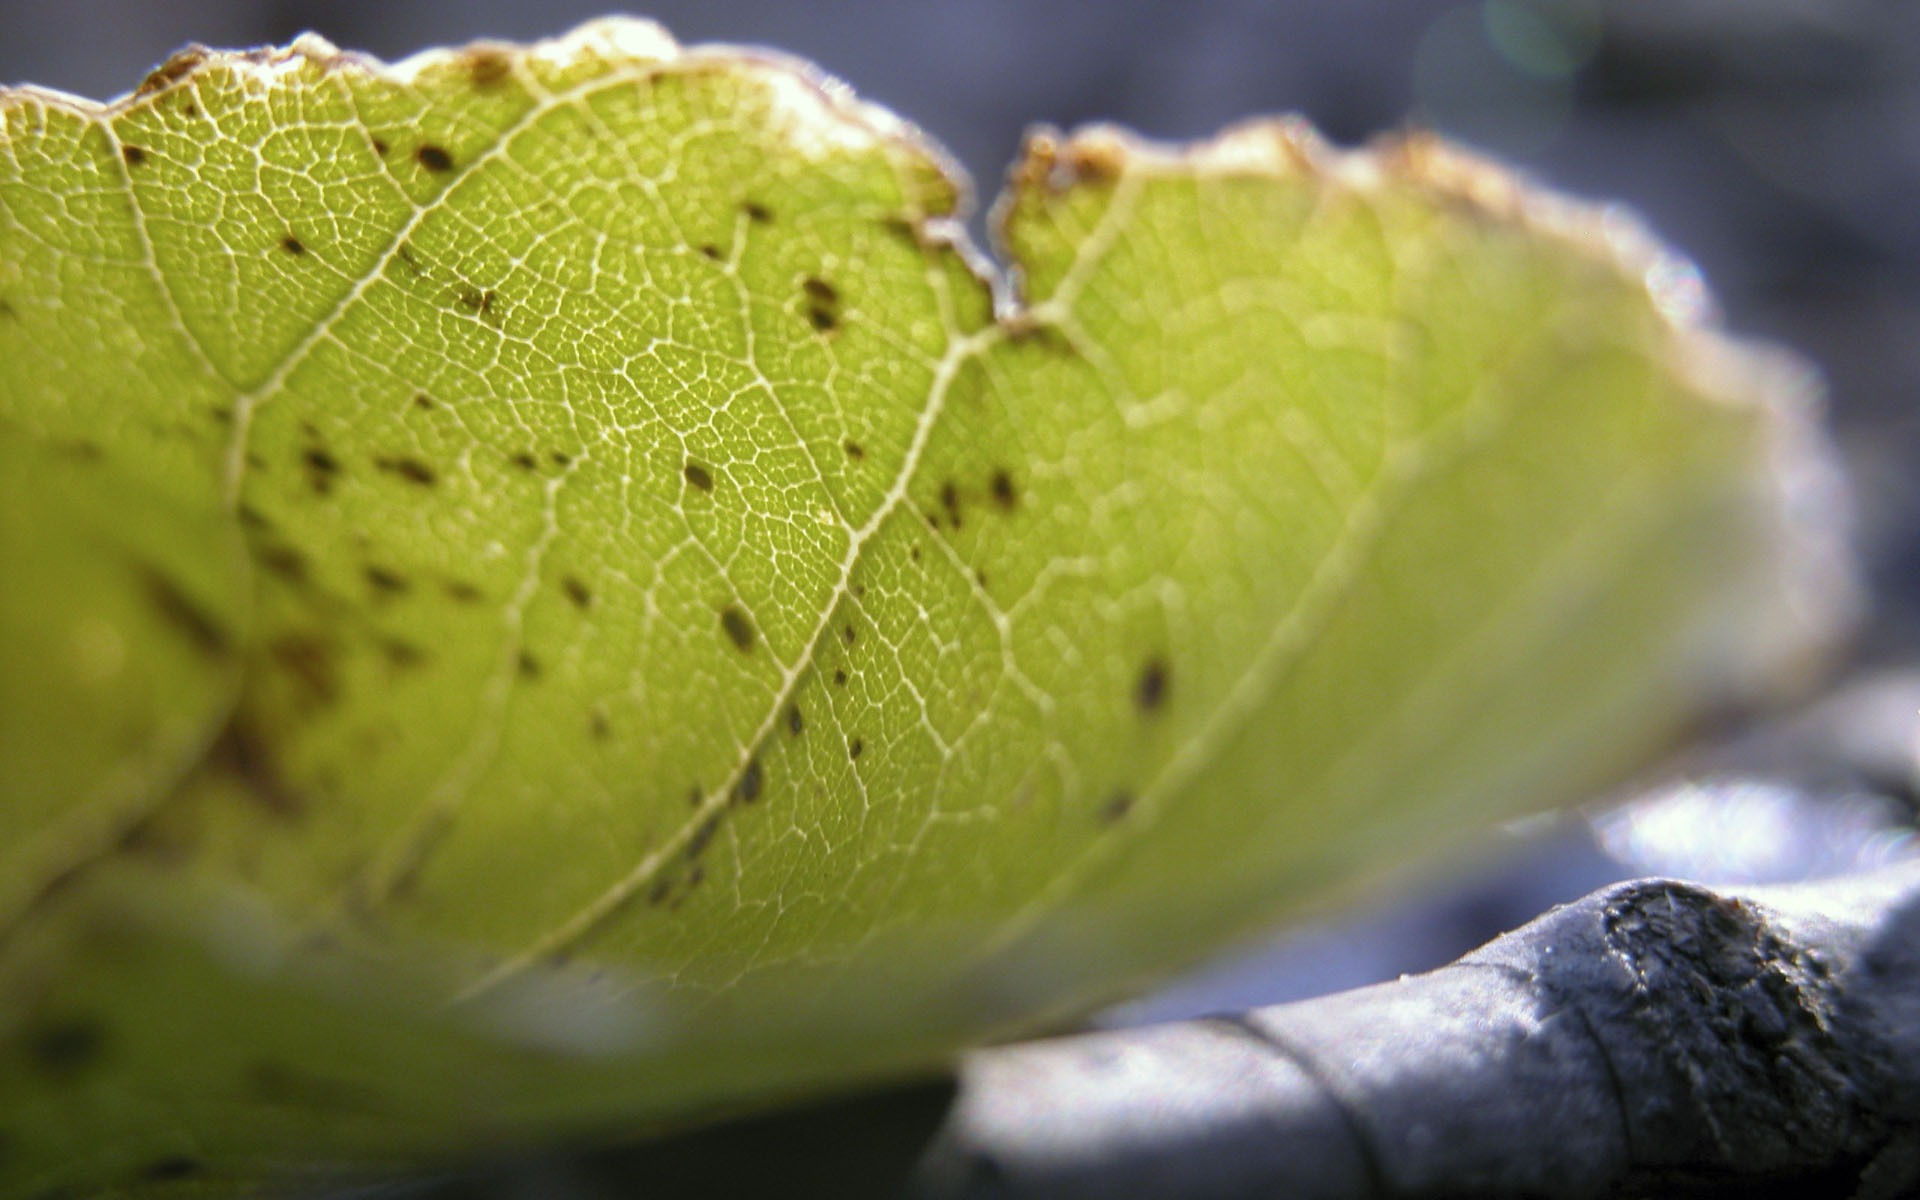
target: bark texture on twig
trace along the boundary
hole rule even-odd
[[[1557,910],[1438,971],[1335,996],[1210,1020],[1074,1037],[979,1052],[962,1065],[959,1095],[914,1176],[918,1197],[1346,1197],[1788,1195],[1889,1197],[1912,1194],[1920,1180],[1913,1130],[1920,1115],[1920,869],[1904,867],[1864,877],[1735,894],[1663,879],[1621,883]]]

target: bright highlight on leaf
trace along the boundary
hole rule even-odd
[[[1775,679],[1831,633],[1846,588],[1794,375],[1700,327],[1680,268],[1615,213],[1570,206],[1422,137],[1342,154],[1291,122],[1251,123],[1189,150],[1149,146],[1113,129],[1034,135],[998,209],[1007,280],[967,248],[954,174],[916,132],[786,59],[678,47],[651,25],[615,20],[530,48],[485,45],[382,67],[307,37],[286,50],[176,56],[130,97],[102,106],[32,89],[0,92],[0,755],[0,1187],[152,1186],[370,1168],[597,1125],[622,1127],[931,1063],[963,1042],[1082,1006],[1417,849],[1469,837],[1490,818],[1576,797],[1659,745],[1699,707]]]

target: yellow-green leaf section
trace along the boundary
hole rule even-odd
[[[30,89],[0,92],[0,487],[5,586],[0,868],[0,1187],[166,1187],[374,1167],[586,1126],[641,1122],[927,1064],[964,1041],[1081,1005],[1419,848],[1469,837],[1491,817],[1574,797],[1660,743],[1699,706],[1775,676],[1830,631],[1844,588],[1795,383],[1682,313],[1686,273],[1615,214],[1567,206],[1422,138],[1343,155],[1294,124],[1256,123],[1189,150],[1150,147],[1112,130],[1033,138],[1000,207],[1008,280],[967,249],[954,173],[912,129],[785,59],[678,47],[651,25],[606,21],[552,43],[429,54],[390,69],[305,38],[287,50],[177,56],[128,98],[103,106]]]

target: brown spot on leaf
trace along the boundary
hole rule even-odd
[[[290,584],[303,585],[308,581],[307,563],[303,554],[293,547],[281,544],[267,544],[256,548],[255,557],[264,568]]]
[[[381,138],[376,137],[371,139],[371,147],[377,156],[383,159],[387,157],[391,148],[388,142]]]
[[[390,569],[376,564],[367,564],[363,569],[363,575],[367,582],[376,592],[389,595],[399,595],[409,590],[411,584],[405,577]]]
[[[604,709],[596,705],[589,713],[588,724],[590,734],[595,741],[606,741],[610,736],[611,732],[610,721]]]
[[[762,225],[771,224],[775,218],[771,210],[764,204],[750,200],[741,203],[741,210],[753,223]]]
[[[301,457],[307,471],[307,480],[310,487],[316,494],[324,496],[330,494],[334,486],[335,480],[341,471],[341,464],[324,447],[313,445],[304,450]]]
[[[168,89],[186,78],[209,58],[211,52],[204,46],[194,44],[178,50],[150,72],[135,91],[135,97],[142,97]]]
[[[280,247],[290,255],[297,256],[304,255],[306,251],[304,244],[294,235],[290,233],[281,238]]]
[[[1148,661],[1142,668],[1135,689],[1135,702],[1141,712],[1150,714],[1159,710],[1165,703],[1169,687],[1169,670],[1164,661],[1157,657]]]
[[[148,160],[147,151],[141,146],[128,144],[122,147],[122,156],[125,162],[131,167],[137,168],[145,165]]]
[[[732,794],[738,802],[748,804],[756,802],[761,795],[763,784],[763,769],[759,759],[755,757],[749,760]]]
[[[752,650],[755,637],[755,631],[747,615],[738,606],[728,605],[720,611],[720,623],[726,635],[736,648],[744,653]]]
[[[703,854],[719,827],[721,818],[716,814],[707,818],[696,828],[687,845],[684,854],[689,861],[699,858]]]
[[[803,282],[802,289],[805,297],[808,320],[817,332],[827,333],[837,329],[840,323],[840,299],[837,289],[827,282],[817,277],[810,277]]]
[[[379,644],[383,655],[393,668],[402,670],[414,668],[425,662],[426,652],[416,644],[397,637],[385,637],[380,640]]]
[[[489,89],[499,86],[510,74],[512,69],[511,58],[505,51],[492,47],[476,47],[466,52],[463,61],[469,79],[476,88]]]
[[[704,243],[699,248],[699,252],[708,259],[717,261],[722,257],[718,246],[712,243]]]
[[[99,1062],[106,1043],[106,1037],[100,1025],[92,1019],[72,1018],[30,1029],[22,1036],[28,1060],[39,1073],[55,1079],[68,1079]]]
[[[787,710],[787,724],[791,735],[798,736],[804,732],[804,722],[803,715],[797,704],[790,704]]]
[[[850,740],[848,748],[850,759],[856,760],[860,758],[864,750],[864,743],[862,739],[856,737]]]
[[[437,475],[427,464],[409,456],[380,456],[373,461],[378,469],[420,486],[429,487],[437,483]]]
[[[158,569],[147,564],[137,564],[139,577],[148,599],[161,619],[183,637],[198,651],[210,657],[220,657],[227,653],[232,643],[226,629],[175,581]]]
[[[296,632],[280,635],[268,643],[266,648],[270,658],[287,673],[307,703],[314,707],[329,705],[338,697],[339,683],[336,651],[333,643],[322,635]]]
[[[539,679],[544,671],[542,665],[536,657],[526,650],[521,650],[517,658],[517,669],[519,676],[530,681]]]
[[[375,1103],[374,1098],[356,1084],[315,1075],[303,1069],[271,1061],[261,1061],[249,1066],[244,1075],[246,1090],[255,1098],[270,1105],[340,1111],[365,1110]]]
[[[436,407],[435,402],[426,393],[416,393],[412,398],[413,407],[422,411],[431,411]]]
[[[561,588],[571,603],[578,609],[585,610],[590,606],[592,599],[591,593],[584,583],[576,576],[569,574],[561,578]]]
[[[832,678],[834,685],[844,687],[848,681],[848,673],[843,669],[836,669],[833,673]]]
[[[424,276],[425,271],[410,243],[403,242],[396,251],[396,256],[415,278]]]
[[[866,451],[861,444],[852,440],[846,440],[843,444],[843,448],[849,459],[857,462],[865,459]]]
[[[477,603],[484,597],[478,587],[468,582],[456,579],[446,581],[443,586],[448,598],[460,604],[469,605]]]
[[[435,144],[423,144],[415,152],[416,161],[426,170],[437,173],[449,171],[454,164],[447,149]]]
[[[172,1155],[152,1161],[140,1169],[139,1177],[142,1182],[157,1183],[181,1181],[199,1176],[204,1172],[204,1166],[199,1160],[183,1155]]]
[[[990,493],[996,505],[1007,512],[1013,509],[1018,502],[1018,494],[1010,474],[1004,468],[995,471],[990,480]]]
[[[939,496],[940,502],[952,528],[958,530],[962,524],[962,518],[959,491],[955,483],[948,481],[942,484]]]
[[[857,632],[855,626],[850,623],[844,626],[842,633],[843,639],[847,645],[851,646],[857,641]]]
[[[530,452],[522,451],[511,456],[509,461],[519,469],[530,472],[536,470],[538,465],[537,457]]]
[[[554,465],[564,468],[570,465],[573,460],[571,455],[565,452],[557,450],[550,450],[548,454],[549,459]]]
[[[1135,802],[1135,797],[1128,791],[1121,789],[1114,792],[1100,807],[1096,815],[1098,821],[1103,825],[1112,825],[1125,818],[1131,810]]]
[[[708,468],[697,462],[689,460],[683,467],[683,475],[688,483],[702,492],[711,492],[715,483]]]
[[[487,316],[492,314],[498,300],[497,292],[491,289],[480,289],[464,284],[458,288],[456,295],[460,305],[476,315]]]
[[[308,808],[304,799],[290,787],[274,764],[272,752],[267,742],[250,726],[237,718],[228,722],[207,753],[208,763],[239,783],[243,795],[271,817],[284,821],[294,821],[303,816]]]

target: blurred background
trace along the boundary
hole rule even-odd
[[[1876,606],[1837,688],[1804,710],[1726,736],[1631,790],[1624,808],[1503,831],[1476,872],[1280,938],[1105,1018],[1125,1022],[1283,1001],[1438,965],[1505,929],[1613,879],[1659,872],[1718,882],[1793,880],[1882,863],[1914,853],[1912,751],[1920,686],[1907,671],[1920,651],[1920,4],[1895,0],[964,0],[657,0],[648,12],[683,40],[771,45],[812,60],[942,141],[990,198],[1027,125],[1113,120],[1165,139],[1200,137],[1252,113],[1300,111],[1342,144],[1408,125],[1429,126],[1507,160],[1562,191],[1623,201],[1699,262],[1734,330],[1786,343],[1815,361],[1828,380],[1836,434],[1852,467]],[[284,41],[305,28],[388,59],[437,43],[552,35],[603,11],[587,0],[0,0],[0,83],[29,81],[101,99],[132,88],[153,64],[189,40],[225,47]]]

